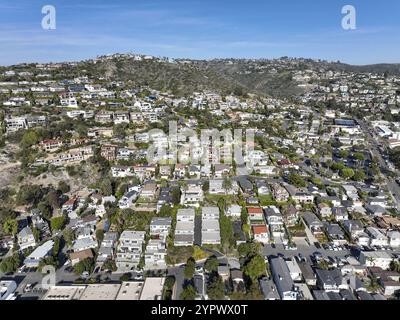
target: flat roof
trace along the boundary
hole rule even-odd
[[[154,278],[146,278],[143,287],[142,292],[140,298],[140,300],[161,300],[165,279],[164,277],[156,277]]]
[[[118,294],[121,284],[90,284],[83,293],[80,299],[81,300],[115,300]]]
[[[42,300],[79,300],[83,293],[86,288],[86,284],[82,286],[53,286],[49,288],[49,289],[43,297]]]
[[[176,231],[185,231],[183,230],[190,231],[194,231],[194,229],[195,225],[193,221],[185,222],[187,221],[179,221],[176,223],[175,232],[176,234]]]
[[[116,298],[116,300],[139,300],[142,290],[144,282],[140,281],[141,282],[122,282],[120,289]]]
[[[202,232],[202,241],[214,241],[219,240],[220,242],[220,232],[215,231],[213,232]]]

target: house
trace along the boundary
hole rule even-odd
[[[219,211],[218,207],[202,207],[202,244],[220,244],[220,236]]]
[[[298,292],[295,288],[294,283],[291,277],[290,272],[287,265],[282,257],[274,257],[269,260],[269,263],[272,274],[273,279],[279,295],[282,300],[297,300],[298,296]]]
[[[363,233],[364,229],[363,225],[362,224],[359,220],[345,220],[343,223],[344,228],[350,235],[352,239],[357,238],[359,234]]]
[[[116,263],[118,270],[124,271],[128,271],[132,270],[137,267],[140,261],[142,254],[142,249],[145,238],[146,232],[142,231],[130,231],[126,230],[121,233],[118,247],[117,252]]]
[[[298,211],[295,206],[291,205],[290,204],[284,212],[283,219],[284,223],[288,226],[293,226],[297,224],[299,219]]]
[[[243,288],[244,290],[244,283],[243,272],[239,269],[235,268],[230,270],[230,275],[232,282],[234,291],[236,292],[240,290],[240,288]],[[239,266],[240,268],[240,265]]]
[[[250,223],[255,223],[260,222],[264,223],[264,216],[263,209],[259,207],[248,207],[247,210],[248,216]]]
[[[214,174],[215,178],[221,178],[225,176],[229,175],[231,168],[231,166],[230,165],[222,164],[215,164],[214,167]]]
[[[118,207],[121,209],[124,209],[131,208],[136,200],[137,200],[138,196],[139,195],[137,191],[132,191],[125,193],[118,203]]]
[[[341,245],[347,243],[347,240],[345,239],[345,235],[341,228],[338,224],[328,223],[326,225],[326,232],[330,241],[337,245]]]
[[[24,261],[24,265],[29,268],[37,268],[42,260],[51,254],[53,249],[54,244],[54,240],[49,240],[44,243],[35,249]]]
[[[283,217],[279,209],[275,206],[269,206],[265,208],[264,207],[264,212],[266,220],[269,226],[271,234],[274,237],[278,237],[285,233],[284,228],[284,224]]]
[[[221,277],[224,282],[229,280],[230,276],[230,270],[228,266],[224,265],[219,265],[217,269],[217,272],[220,277]]]
[[[275,285],[275,284],[272,279],[264,278],[263,278],[259,280],[259,282],[260,288],[265,300],[281,300],[281,298]]]
[[[399,273],[395,271],[387,271],[380,269],[382,268],[375,267],[371,267],[370,270],[371,275],[378,279],[379,282],[383,289],[383,294],[388,297],[393,296],[396,292],[396,291],[400,290],[400,273]]]
[[[327,270],[320,269],[316,269],[315,272],[316,272],[317,280],[317,284],[319,288],[324,290],[327,292],[335,292],[339,293],[340,290],[348,288],[347,286],[343,284],[343,277],[339,269]]]
[[[252,225],[251,227],[254,241],[266,244],[269,242],[269,232],[268,227],[264,224],[258,224],[256,225]]]
[[[313,234],[319,234],[323,233],[323,224],[318,218],[316,215],[310,212],[305,212],[304,216],[303,214],[303,219],[306,224],[310,230]]]
[[[292,199],[297,203],[303,204],[308,203],[313,203],[314,199],[314,195],[311,194],[307,192],[295,192],[292,196],[291,194]]]
[[[371,238],[370,245],[373,246],[386,246],[389,244],[388,237],[380,230],[376,228],[372,227],[368,227],[366,228],[366,232],[370,237]]]
[[[166,179],[167,181],[170,177],[171,173],[171,167],[167,165],[161,165],[159,168],[159,172],[161,180],[162,179]]]
[[[327,204],[322,202],[318,204],[318,208],[319,214],[320,214],[322,218],[326,218],[331,216],[332,215],[332,211],[330,206]]]
[[[140,196],[147,199],[155,199],[156,196],[159,190],[157,184],[153,183],[146,183],[141,191]]]
[[[396,248],[400,247],[400,232],[398,231],[389,231],[388,233],[387,231],[387,236],[389,239],[389,244],[392,248]]]
[[[84,260],[88,258],[92,258],[94,257],[92,249],[81,250],[83,251],[74,252],[70,253],[69,258],[70,256],[71,265],[73,266]]]
[[[271,191],[267,184],[264,180],[256,180],[255,182],[257,190],[258,195],[264,196],[262,195],[267,195],[271,194]]]
[[[34,236],[32,230],[29,226],[27,226],[24,228],[18,233],[17,238],[18,244],[21,251],[25,250],[26,249],[35,247],[36,245],[35,237]]]
[[[199,207],[201,202],[203,202],[204,197],[204,193],[202,188],[201,185],[197,184],[189,184],[185,187],[187,188],[182,187],[181,192],[182,193],[181,198],[181,204],[186,206],[195,207]]]
[[[113,166],[112,165],[111,170],[112,177],[117,178],[122,178],[134,176],[134,173],[132,168],[127,166]]]
[[[235,220],[237,221],[232,221],[233,234],[235,239],[236,239],[236,244],[239,245],[246,242],[247,238],[245,233],[242,228],[242,224],[241,220]]]
[[[174,246],[190,246],[194,244],[194,229],[195,209],[178,209],[177,214],[176,220],[177,220],[175,229]]]
[[[102,145],[101,148],[101,156],[107,160],[109,161],[113,161],[116,160],[117,154],[118,146],[114,145]]]
[[[62,205],[61,211],[62,209],[62,212],[67,212],[65,213],[69,214],[74,210],[76,209],[77,205],[77,200],[76,198],[72,198],[68,200]]]
[[[231,217],[237,218],[241,217],[242,207],[238,205],[231,205],[226,208],[225,213],[226,216]]]
[[[159,239],[151,239],[147,244],[144,258],[145,260],[145,269],[162,269],[166,268],[166,263],[165,258],[167,254],[167,252],[165,242]]]
[[[58,139],[47,139],[40,142],[40,147],[42,151],[47,152],[55,152],[59,150],[63,145],[63,144],[62,140]]]
[[[104,236],[99,249],[98,252],[96,263],[99,265],[101,265],[108,260],[113,259],[115,254],[115,250],[118,237],[118,234],[115,232],[105,232]]]
[[[73,252],[78,252],[83,251],[89,249],[94,249],[98,247],[98,242],[91,237],[82,237],[84,238],[79,238],[74,241],[72,247]]]
[[[164,242],[170,231],[171,227],[172,219],[171,217],[155,217],[151,219],[150,228],[150,234],[153,238],[162,239]]]
[[[320,203],[332,203],[333,207],[336,207],[341,205],[341,200],[336,196],[324,196],[320,198],[319,199]]]
[[[301,271],[302,277],[305,283],[310,286],[316,286],[317,282],[317,278],[311,266],[308,262],[302,261],[297,263]]]
[[[387,213],[385,212],[387,212],[385,208],[379,205],[374,205],[366,204],[365,207],[366,210],[369,215],[372,215],[377,217],[381,217]]]
[[[238,181],[240,187],[243,193],[248,194],[253,194],[253,186],[251,182],[247,179],[241,177]]]
[[[336,221],[341,221],[348,220],[348,215],[347,210],[343,207],[335,207],[332,209],[332,213]]]
[[[209,193],[212,195],[225,195],[226,193],[226,191],[224,187],[223,186],[223,180],[218,180],[212,179],[214,180],[209,180]]]
[[[288,201],[289,197],[289,194],[287,190],[280,185],[276,183],[273,183],[271,186],[272,188],[274,199],[279,202],[284,202]]]
[[[174,175],[175,179],[184,179],[186,175],[186,168],[187,166],[183,164],[176,164],[175,167],[174,171]]]
[[[392,255],[385,251],[361,251],[358,257],[359,260],[361,264],[364,264],[368,267],[379,267],[384,270],[388,270],[390,269],[390,265],[393,259]]]

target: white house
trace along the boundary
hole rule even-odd
[[[23,250],[34,247],[36,246],[36,242],[32,231],[30,227],[28,226],[27,226],[21,230],[18,234],[17,236],[18,240],[18,244],[20,248],[20,250]]]
[[[145,238],[146,232],[142,231],[132,231],[126,230],[121,233],[118,246],[117,253],[116,263],[118,270],[123,271],[128,271],[136,268],[140,261],[142,253],[142,248]]]
[[[52,251],[54,245],[54,241],[53,240],[49,240],[43,244],[35,249],[24,261],[24,265],[27,267],[33,267],[35,268],[39,266],[40,261],[49,255]]]
[[[193,245],[194,241],[194,229],[195,209],[179,209],[177,213],[177,220],[175,229],[174,246],[189,246]]]

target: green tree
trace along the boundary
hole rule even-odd
[[[183,290],[180,295],[180,299],[183,300],[195,300],[196,296],[196,292],[195,288],[192,285],[188,284]]]
[[[228,191],[232,189],[232,183],[231,179],[230,179],[227,177],[225,177],[223,181],[223,183],[222,187],[227,190],[228,190]]]
[[[226,215],[222,214],[220,214],[220,227],[221,243],[225,251],[229,249],[235,242],[235,240],[233,232],[233,228],[231,220]]]
[[[264,258],[257,254],[257,255],[253,256],[246,264],[244,268],[244,272],[247,276],[251,278],[253,282],[257,281],[259,277],[260,277],[266,273],[266,264]]]
[[[352,178],[355,174],[354,170],[350,168],[345,168],[340,171],[340,175],[345,179],[347,180]]]
[[[15,253],[13,256],[7,257],[1,262],[0,266],[0,270],[4,273],[6,273],[15,272],[20,265],[22,261],[21,257],[20,257],[19,253]]]
[[[15,236],[17,234],[18,228],[18,223],[16,219],[9,219],[5,221],[3,225],[3,231],[7,234]]]
[[[173,204],[176,204],[174,205],[180,204],[181,193],[180,188],[173,188],[171,194]]]
[[[355,181],[364,181],[366,179],[366,175],[364,171],[362,170],[356,170],[352,179]]]
[[[196,265],[195,261],[192,257],[188,259],[184,269],[184,273],[185,279],[192,279],[195,271],[195,267]]]
[[[218,259],[214,256],[211,256],[211,257],[207,259],[204,265],[205,270],[207,270],[209,272],[216,272],[218,269],[219,263]]]
[[[53,252],[53,256],[57,261],[58,259],[58,257],[60,249],[60,239],[59,237],[55,237],[54,240]]]
[[[203,192],[208,192],[209,190],[209,181],[205,181],[202,186],[202,188]]]
[[[113,188],[111,180],[109,178],[105,178],[100,184],[100,189],[103,195],[108,196],[112,195],[113,193]]]
[[[21,148],[24,149],[28,148],[38,143],[39,142],[39,138],[35,130],[30,129],[25,131],[21,141],[20,144]]]
[[[347,157],[348,159],[349,153],[347,150],[343,149],[344,150],[340,150],[339,154],[338,154],[340,158],[346,159]]]
[[[225,296],[224,288],[224,284],[222,278],[219,276],[217,276],[215,280],[214,278],[212,282],[211,280],[207,288],[207,293],[210,299],[213,300],[223,300]]]
[[[43,218],[49,220],[51,219],[52,215],[53,208],[50,206],[48,202],[44,201],[43,201],[39,203],[37,207],[40,211]],[[47,195],[50,196],[50,193]]]
[[[288,182],[292,185],[296,186],[297,187],[306,187],[307,185],[306,181],[298,174],[294,173],[290,173],[288,177]]]
[[[67,221],[66,217],[65,216],[61,216],[59,217],[55,217],[51,219],[51,229],[54,230],[62,230]]]
[[[171,216],[171,207],[169,205],[165,204],[161,207],[159,214],[157,214],[161,217],[167,217]]]
[[[37,228],[33,227],[32,230],[32,232],[36,242],[40,242],[40,232]]]
[[[247,258],[252,257],[259,254],[261,249],[261,245],[259,243],[249,242],[247,243],[243,243],[238,246],[238,251],[240,256],[243,257]]]
[[[77,263],[74,267],[74,272],[79,275],[86,271],[87,273],[88,271],[90,275],[93,271],[95,262],[93,258],[87,258]]]
[[[71,246],[73,241],[74,241],[75,237],[74,231],[70,228],[66,228],[63,232],[63,237],[68,246]]]

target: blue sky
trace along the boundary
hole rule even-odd
[[[341,61],[354,64],[363,64],[387,62],[400,62],[400,1],[396,0],[293,0],[193,0],[85,0],[48,0],[44,1],[30,0],[0,0],[0,66],[23,62],[69,61],[95,57],[101,54],[120,52],[133,52],[172,57],[201,58],[237,57],[252,58],[272,58],[284,56],[318,58]],[[341,8],[347,4],[354,5],[357,10],[357,29],[348,31],[341,29]],[[57,30],[42,30],[41,25],[42,15],[41,8],[47,4],[54,5],[57,11]]]

